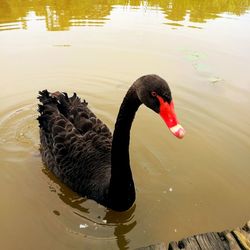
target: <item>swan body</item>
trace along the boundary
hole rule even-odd
[[[117,118],[113,135],[105,124],[95,116],[95,114],[89,109],[86,100],[82,101],[75,93],[70,97],[65,93],[58,92],[50,93],[46,90],[39,92],[38,98],[40,102],[38,110],[40,114],[38,118],[40,130],[40,139],[41,145],[40,149],[43,162],[58,178],[73,190],[81,195],[93,200],[113,210],[122,211],[129,209],[133,204],[135,200],[135,189],[130,166],[129,153],[130,131],[135,114],[137,110],[142,103],[160,115],[163,119],[174,135],[181,139],[184,135],[184,130],[179,124],[174,112],[173,102],[170,89],[166,81],[156,75],[147,75],[141,77],[135,81],[129,89],[122,102]]]

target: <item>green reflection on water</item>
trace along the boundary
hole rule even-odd
[[[218,18],[221,13],[229,13],[237,15],[244,14],[249,8],[250,4],[250,0],[212,0],[208,1],[200,0],[150,0],[146,1],[134,0],[89,0],[85,1],[79,0],[36,0],[32,1],[28,0],[19,1],[13,0],[0,0],[0,30],[21,29],[27,29],[27,21],[29,12],[34,11],[36,16],[40,16],[44,18],[46,22],[46,27],[48,31],[68,30],[71,26],[99,25],[97,26],[104,25],[110,14],[114,5],[129,6],[133,6],[137,7],[142,6],[147,10],[147,7],[162,10],[167,20],[175,21],[182,21],[187,18],[190,22],[196,22],[201,23],[206,22],[206,20]]]

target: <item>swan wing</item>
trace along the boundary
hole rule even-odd
[[[80,98],[75,94],[69,98],[67,94],[58,92],[52,94],[45,90],[40,93],[38,98],[42,104],[39,105],[40,116],[38,118],[40,128],[41,148],[42,159],[47,167],[58,177],[75,191],[87,196],[90,198],[102,197],[97,193],[104,192],[109,183],[110,175],[110,160],[112,136],[106,125],[101,122],[87,106],[87,101],[81,102]],[[100,179],[104,179],[103,183],[100,183]]]

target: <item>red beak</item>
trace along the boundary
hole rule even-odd
[[[185,132],[184,128],[180,125],[177,119],[174,109],[174,104],[172,100],[170,104],[167,103],[169,102],[164,102],[163,98],[157,95],[157,97],[160,103],[160,115],[163,119],[166,124],[170,130],[176,137],[180,139],[184,137],[185,133]]]

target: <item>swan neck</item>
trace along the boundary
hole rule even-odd
[[[135,192],[131,169],[130,166],[129,150],[130,136],[130,131],[135,114],[141,104],[141,102],[138,97],[136,93],[135,89],[132,85],[124,98],[119,111],[116,122],[113,137],[111,155],[111,176],[109,192],[109,196],[111,208],[118,210],[127,210],[133,203],[135,199]]]

